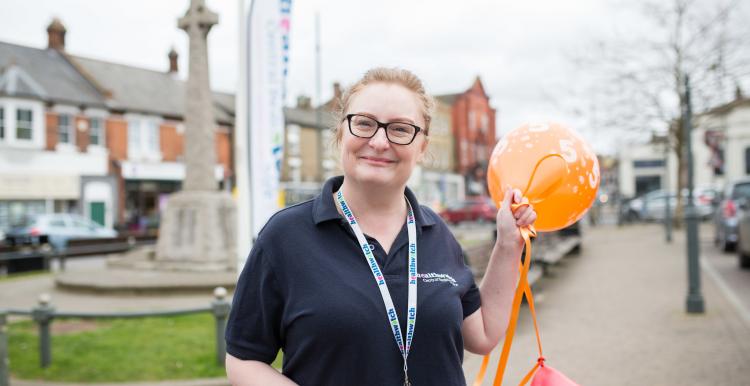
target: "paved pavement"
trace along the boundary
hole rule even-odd
[[[684,311],[687,282],[684,235],[676,231],[674,243],[664,244],[662,229],[657,225],[624,226],[604,225],[597,228],[585,228],[583,236],[583,247],[580,255],[567,257],[551,270],[552,274],[542,279],[535,293],[543,342],[548,363],[582,385],[750,385],[750,321],[746,316],[748,307],[747,298],[736,293],[738,278],[726,279],[737,271],[734,255],[721,253],[711,246],[709,232],[702,232],[703,263],[702,282],[707,311],[705,315],[687,315]],[[27,308],[34,304],[39,293],[50,292],[57,309],[70,311],[168,309],[207,305],[212,295],[200,296],[141,297],[121,296],[94,297],[55,291],[49,275],[36,278],[0,283],[0,307]],[[535,344],[530,319],[524,306],[506,374],[506,385],[516,384],[536,360]],[[467,352],[463,365],[470,386],[481,362],[481,357]],[[192,386],[225,384],[219,380],[201,380],[188,383],[149,383],[162,386]],[[485,385],[491,384],[499,353],[499,347],[493,356]],[[28,386],[40,383],[13,381],[13,385]],[[712,269],[719,281],[708,274]]]
[[[719,248],[710,246],[704,243],[704,252],[703,267],[707,277],[712,277],[717,276],[719,281],[721,282],[720,287],[730,301],[736,304],[746,321],[750,324],[750,269],[740,269],[738,254],[735,252],[722,252]]]
[[[139,296],[117,295],[95,295],[63,291],[55,287],[53,275],[47,274],[21,279],[14,279],[0,282],[0,308],[19,309],[27,310],[35,306],[41,294],[49,294],[51,298],[51,303],[60,312],[100,312],[155,311],[202,307],[208,307],[213,299],[212,291],[207,291],[206,295],[147,295]],[[97,271],[90,271],[93,276]]]
[[[684,312],[687,287],[686,260],[684,234],[678,231],[672,244],[665,244],[662,229],[658,224],[621,227],[607,226],[585,229],[582,252],[578,257],[566,257],[553,271],[553,275],[542,279],[536,296],[538,316],[547,363],[582,385],[655,385],[750,385],[750,323],[741,315],[741,309],[725,295],[723,279],[718,282],[702,271],[702,289],[707,311],[704,315],[689,315]],[[536,346],[528,311],[524,306],[505,378],[505,384],[516,384],[527,370],[536,362]],[[481,363],[481,357],[467,353],[464,366],[468,384],[472,383]],[[710,235],[704,232],[701,237],[704,260],[711,264],[716,256],[711,250]],[[493,354],[485,385],[491,383],[499,355],[499,347]]]

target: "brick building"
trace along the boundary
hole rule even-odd
[[[285,107],[285,139],[281,178],[281,186],[284,192],[287,204],[293,204],[317,195],[323,183],[328,177],[342,173],[339,157],[339,149],[333,144],[333,128],[339,123],[333,121],[333,113],[342,95],[343,89],[339,83],[333,83],[333,98],[317,107],[313,107],[309,97],[299,96],[296,107]],[[438,99],[433,114],[433,118],[429,134],[430,144],[427,157],[414,170],[408,184],[417,196],[421,203],[440,209],[446,205],[463,199],[465,194],[465,185],[463,177],[455,173],[454,138],[452,130],[453,106]]]
[[[58,19],[48,26],[48,48],[41,49],[0,42],[0,187],[0,230],[28,214],[51,212],[77,212],[106,226],[144,226],[151,223],[155,226],[167,195],[179,189],[185,172],[182,161],[185,82],[177,78],[177,53],[173,50],[167,55],[169,70],[161,72],[75,56],[65,52],[65,28]],[[234,98],[231,94],[213,93],[217,156],[216,170],[217,186],[229,187],[232,175],[231,136],[234,120]]]
[[[486,179],[484,174],[487,167],[489,158],[496,142],[495,133],[495,126],[496,110],[489,105],[489,97],[485,91],[480,78],[478,76],[469,89],[462,93],[436,96],[438,100],[452,107],[452,127],[455,161],[455,171],[466,178],[466,193],[471,195],[486,194]]]

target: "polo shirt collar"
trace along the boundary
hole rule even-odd
[[[321,194],[316,197],[313,202],[313,219],[316,225],[323,222],[342,218],[337,211],[336,205],[331,195],[340,188],[344,180],[344,176],[337,176],[329,179],[324,183]],[[419,204],[415,195],[407,186],[405,189],[405,196],[409,201],[414,211],[416,223],[422,227],[431,226],[435,224],[434,216],[425,212]]]

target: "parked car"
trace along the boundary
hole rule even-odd
[[[632,197],[630,198],[621,198],[618,207],[618,224],[625,222],[629,223],[639,220],[643,205],[642,198]]]
[[[655,190],[629,201],[626,211],[629,220],[659,221],[663,221],[665,217],[667,194],[669,194],[669,207],[673,216],[676,210],[677,198],[676,194],[667,192],[663,190]],[[715,193],[714,189],[703,188],[693,190],[693,203],[701,220],[707,220],[712,217],[714,210],[713,204]],[[683,189],[681,193],[685,203],[687,196],[687,190]]]
[[[734,200],[737,210],[736,219],[737,217],[737,240],[736,247],[740,268],[750,268],[750,198],[745,198],[741,197],[735,200]]]
[[[496,220],[497,208],[491,198],[486,196],[474,196],[469,197],[465,200],[448,206],[447,208],[440,212],[440,215],[446,222],[456,224],[465,221],[485,221],[492,222]]]
[[[750,178],[746,178],[730,182],[725,188],[723,193],[715,198],[716,210],[714,216],[714,243],[723,250],[727,252],[735,249],[738,239],[738,214],[740,201],[750,199]]]
[[[6,234],[6,240],[11,245],[38,245],[47,242],[54,248],[58,250],[64,249],[67,245],[68,240],[80,238],[100,238],[117,237],[117,232],[76,214],[55,213],[57,214],[42,214],[25,218],[21,223],[16,224]]]

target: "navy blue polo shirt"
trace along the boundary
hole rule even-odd
[[[382,386],[403,384],[403,361],[391,331],[381,295],[355,236],[348,224],[338,212],[332,194],[342,185],[343,177],[334,177],[325,183],[321,195],[314,199],[282,210],[274,215],[259,234],[237,284],[226,332],[227,352],[240,359],[272,363],[279,349],[284,351],[283,374],[300,385],[363,385]],[[480,308],[480,295],[470,270],[464,263],[460,246],[442,220],[431,209],[419,205],[413,193],[407,187],[405,194],[415,211],[418,248],[418,308],[413,344],[408,359],[409,377],[413,385],[465,385],[462,363],[464,350],[461,329],[463,319]],[[402,330],[406,328],[408,237],[404,218],[404,225],[387,255],[376,239],[366,235],[383,272],[397,311]]]

